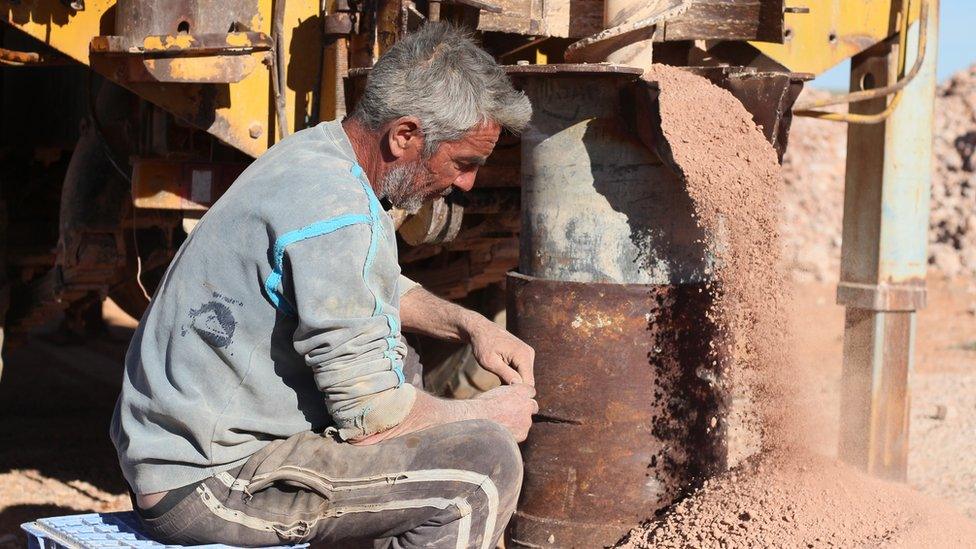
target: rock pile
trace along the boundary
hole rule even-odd
[[[789,147],[784,159],[783,168],[786,185],[783,198],[785,211],[782,232],[786,258],[796,279],[837,280],[839,271],[846,143],[846,125],[797,117],[792,126]],[[976,276],[976,126],[976,65],[958,73],[939,86],[936,97],[934,138],[933,179],[929,241],[929,261],[933,269],[947,277]],[[809,90],[805,92],[816,96],[825,92]]]
[[[930,263],[947,276],[976,276],[976,159],[973,154],[976,147],[976,64],[968,69],[957,73],[938,88],[936,98],[934,149],[934,172],[932,192],[930,227]]]

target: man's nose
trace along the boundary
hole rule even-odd
[[[453,186],[464,192],[470,191],[474,185],[477,173],[477,169],[461,174],[455,181]]]

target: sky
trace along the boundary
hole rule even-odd
[[[940,83],[954,73],[976,62],[976,0],[941,0],[941,10],[938,53],[937,77]],[[846,61],[817,77],[810,85],[820,88],[835,90],[846,90],[848,86],[849,72],[849,61]]]

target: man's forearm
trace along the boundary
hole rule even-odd
[[[395,427],[359,440],[353,439],[352,442],[358,444],[371,444],[391,438],[397,437],[438,425],[443,424],[474,419],[483,419],[484,412],[475,402],[464,400],[450,400],[440,399],[422,391],[418,391],[416,398],[408,415]]]
[[[362,438],[349,440],[355,444],[373,444],[392,438],[403,436],[432,427],[449,423],[475,419],[489,420],[498,423],[507,429],[518,442],[524,440],[531,425],[531,414],[538,412],[538,405],[533,399],[535,391],[532,386],[524,384],[517,384],[495,388],[471,400],[450,400],[440,399],[419,390],[410,411],[401,423],[385,431]]]
[[[401,323],[404,330],[436,338],[470,343],[475,358],[482,367],[496,375],[506,384],[523,383],[534,385],[533,365],[534,351],[526,344],[484,316],[439,298],[420,287],[416,287],[402,296],[400,312]]]
[[[538,410],[532,374],[533,351],[528,346],[482,315],[437,297],[418,286],[402,295],[400,305],[400,319],[403,330],[441,339],[470,342],[476,358],[483,367],[501,377],[508,385],[491,390],[471,400],[444,400],[418,390],[409,412],[399,424],[387,430],[350,441],[355,444],[372,444],[443,424],[475,419],[487,419],[505,426],[516,440],[523,441],[531,424],[531,415]]]
[[[400,319],[404,331],[446,340],[461,341],[469,341],[471,332],[480,324],[490,322],[484,316],[438,297],[418,285],[402,296],[400,304]]]

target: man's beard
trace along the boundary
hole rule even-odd
[[[424,173],[422,162],[415,162],[407,164],[395,166],[383,177],[381,187],[385,198],[395,207],[403,210],[411,215],[416,214],[428,197],[424,191],[432,185],[433,179],[430,175]],[[423,177],[422,185],[415,183]]]

